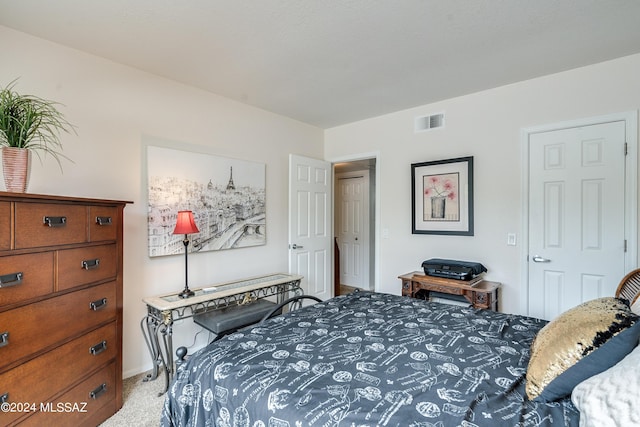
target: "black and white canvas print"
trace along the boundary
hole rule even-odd
[[[178,210],[192,210],[199,233],[189,235],[190,244],[188,248],[190,252],[219,250],[260,245],[264,245],[266,241],[265,164],[261,163],[148,145],[147,150],[148,197],[148,245],[150,257],[184,253],[183,235],[173,235]]]

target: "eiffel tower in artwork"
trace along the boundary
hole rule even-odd
[[[233,169],[231,165],[230,170],[230,176],[229,181],[227,185],[226,190],[235,190],[235,186],[233,180]]]

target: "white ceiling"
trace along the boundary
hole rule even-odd
[[[640,0],[175,0],[0,0],[0,24],[258,107],[323,128],[327,128],[396,111],[640,52]]]

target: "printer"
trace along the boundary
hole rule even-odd
[[[468,281],[482,273],[488,271],[481,263],[446,259],[433,258],[423,261],[422,265],[425,275]]]

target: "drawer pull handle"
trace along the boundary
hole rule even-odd
[[[111,217],[100,216],[96,217],[96,224],[100,226],[112,225],[112,217]]]
[[[102,383],[101,385],[89,393],[90,398],[95,400],[96,399],[107,390],[107,386],[106,383]]]
[[[0,347],[3,347],[8,345],[9,343],[9,333],[7,330],[6,332],[0,333]]]
[[[66,225],[66,220],[68,219],[64,216],[57,217],[53,216],[45,216],[43,219],[43,223],[48,226],[51,227],[62,227]]]
[[[5,275],[0,276],[0,288],[14,286],[18,285],[22,283],[23,276],[23,272],[16,272],[18,273],[13,273]]]
[[[98,268],[100,260],[97,257],[96,259],[90,260],[83,260],[82,263],[82,268],[86,270],[89,270]]]
[[[94,311],[96,311],[105,307],[107,303],[107,298],[103,298],[98,300],[90,302],[90,309]]]
[[[107,341],[105,340],[100,343],[93,346],[89,348],[90,354],[91,354],[95,356],[101,353],[107,349]]]
[[[7,392],[0,396],[0,404],[3,403],[7,403],[9,400],[9,393]]]

